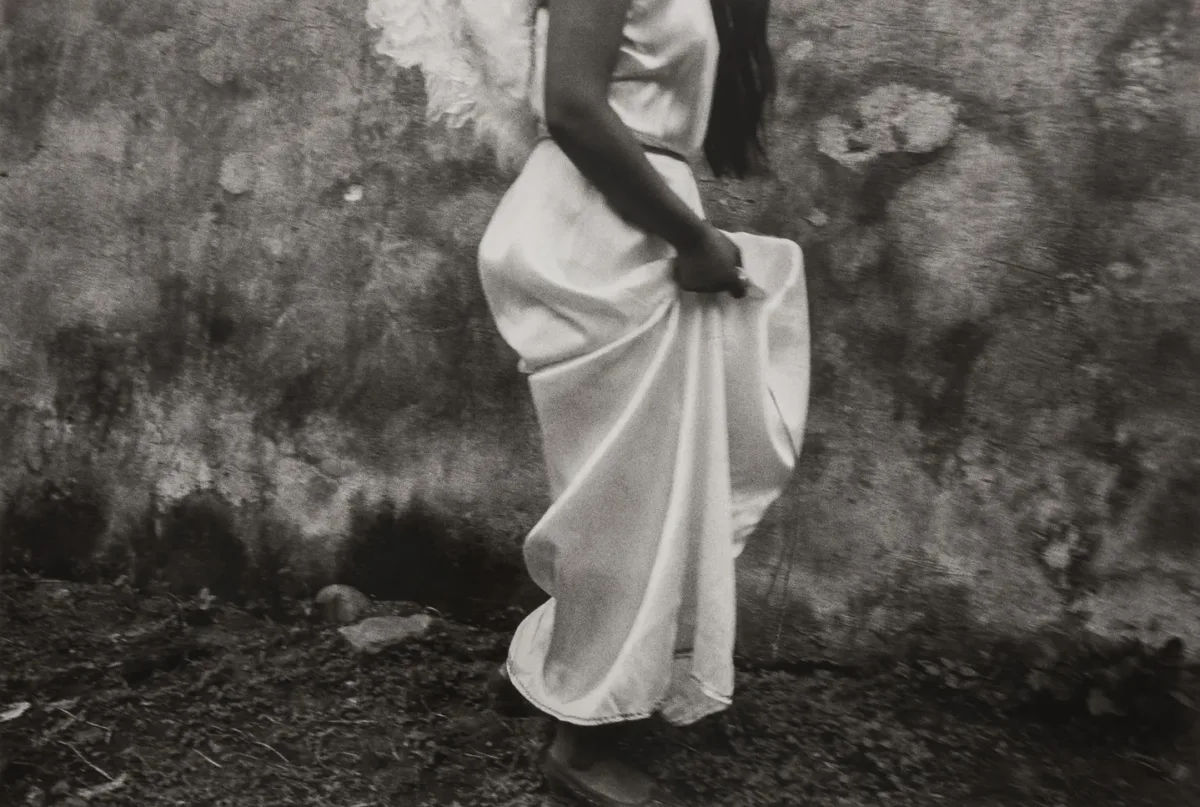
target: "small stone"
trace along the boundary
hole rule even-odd
[[[129,780],[128,773],[122,773],[116,779],[88,788],[78,791],[78,798],[86,803],[97,797],[105,796],[114,792],[124,787]]]
[[[427,615],[417,615],[408,617],[385,616],[368,618],[356,625],[343,627],[338,631],[356,651],[372,655],[385,649],[425,636],[433,625],[433,618]]]
[[[1070,552],[1070,546],[1065,542],[1056,542],[1047,547],[1043,553],[1043,560],[1050,569],[1060,572],[1065,571],[1069,566],[1071,561]]]
[[[80,746],[95,745],[105,741],[107,733],[104,729],[94,726],[89,726],[75,733],[73,740],[75,744]]]
[[[364,594],[351,586],[337,584],[325,587],[316,595],[315,602],[317,611],[323,620],[329,623],[346,625],[357,621],[363,617],[371,607],[371,602]]]

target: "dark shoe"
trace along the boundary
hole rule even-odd
[[[492,708],[504,717],[519,718],[539,717],[544,715],[525,699],[512,683],[508,676],[506,666],[502,665],[489,676],[488,687],[491,696]]]
[[[645,798],[635,801],[619,800],[607,794],[598,791],[582,779],[574,769],[558,760],[548,747],[542,755],[542,768],[548,787],[554,795],[574,802],[597,807],[678,807],[678,803],[672,799],[657,785],[652,786]],[[598,762],[597,768],[612,763]]]

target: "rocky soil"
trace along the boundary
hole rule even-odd
[[[356,653],[326,609],[302,601],[266,614],[242,610],[205,596],[192,600],[140,593],[123,584],[84,585],[8,575],[0,585],[0,805],[43,805],[325,805],[335,807],[466,805],[524,807],[554,803],[541,787],[534,763],[548,728],[542,720],[505,718],[490,710],[485,677],[505,655],[506,635],[434,618],[428,631],[375,654]],[[985,807],[1164,807],[1200,804],[1200,739],[1186,695],[1152,722],[1047,710],[1026,695],[1020,678],[996,655],[971,664],[915,658],[858,668],[742,669],[738,701],[731,712],[685,731],[650,725],[628,744],[691,805],[865,805]],[[413,615],[416,606],[375,602],[373,614]]]

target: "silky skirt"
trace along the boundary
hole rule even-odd
[[[553,504],[528,535],[523,548],[529,574],[550,599],[525,619],[513,637],[507,664],[512,683],[535,707],[565,722],[587,726],[659,715],[674,724],[689,724],[728,705],[734,689],[733,658],[736,613],[735,562],[746,539],[785,485],[798,457],[806,418],[810,370],[809,319],[801,249],[789,240],[732,232],[754,289],[745,299],[683,292],[671,280],[672,247],[623,220],[551,140],[541,142],[496,210],[479,248],[479,266],[484,290],[499,331],[519,356],[536,409]],[[668,155],[647,156],[675,192],[701,213],[698,188],[689,165]]]

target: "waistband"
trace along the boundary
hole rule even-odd
[[[669,157],[687,164],[688,160],[683,155],[676,151],[662,146],[640,142],[641,147],[647,152]],[[539,142],[546,141],[552,141],[552,137],[544,134],[538,138]]]
[[[650,144],[642,143],[642,147],[645,151],[673,158],[682,162],[689,162],[684,156],[674,150],[664,147]]]

